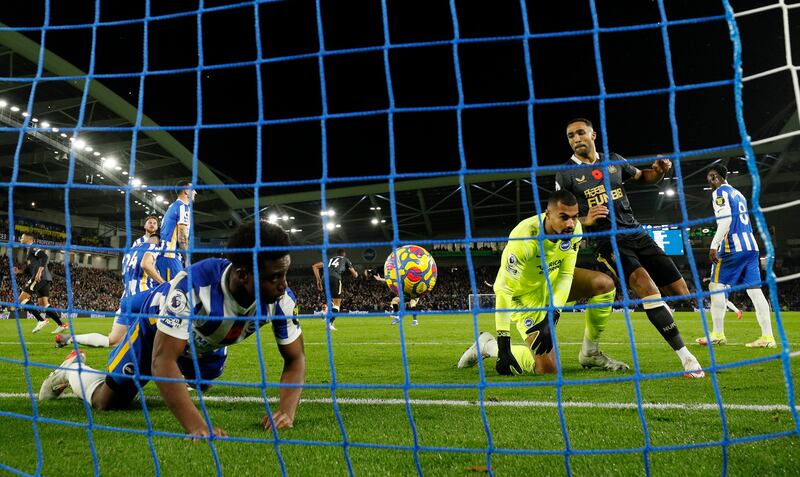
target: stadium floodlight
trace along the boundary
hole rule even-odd
[[[38,118],[32,118],[32,122],[34,123],[38,123],[39,122]]]
[[[67,134],[63,133],[62,133],[59,135],[63,138],[66,138],[67,136]]]
[[[36,206],[36,203],[35,202],[31,202],[31,206],[34,207]]]
[[[74,146],[79,150],[84,150],[87,146],[86,142],[83,140],[78,139],[74,141]]]
[[[109,168],[117,166],[117,162],[115,158],[107,158],[105,162],[104,161],[104,166]]]
[[[52,132],[57,133],[61,130],[60,129],[56,127],[53,127],[51,130]]]
[[[384,219],[383,219],[379,222],[384,223],[387,221]]]
[[[674,189],[670,189],[672,188],[666,190],[666,195],[670,197],[674,196],[675,194],[675,193]]]
[[[710,187],[704,187],[703,190],[705,191],[709,191],[713,189]]]
[[[117,171],[121,171],[122,169],[122,167],[120,166],[115,166],[114,170],[115,169]]]
[[[663,191],[659,191],[658,193],[659,195],[663,195],[666,193]]]
[[[76,140],[76,138],[74,137],[70,137],[69,140],[70,142],[74,143]]]
[[[337,228],[341,228],[341,224],[336,224],[335,227]]]
[[[155,199],[159,202],[163,201],[163,196],[159,195],[156,195]]]
[[[134,187],[138,187],[142,185],[142,181],[140,179],[136,178],[131,178],[131,183]]]
[[[126,171],[122,171],[123,176],[124,175],[128,175],[128,172]]]
[[[295,220],[295,217],[293,216],[289,216],[290,221],[291,220]]]
[[[29,115],[29,113],[27,112],[22,112],[22,116],[24,117],[28,117]]]
[[[94,151],[93,155],[96,156],[100,156],[101,154],[100,152],[96,151]]]
[[[19,112],[20,110],[20,108],[16,106],[13,106],[9,109],[11,109],[11,111],[15,112]]]
[[[333,228],[337,225],[332,222],[328,222],[326,225],[326,229],[330,231],[335,229]]]
[[[289,216],[285,214],[282,216],[282,220],[287,221],[289,220]]]
[[[375,225],[379,224],[379,220],[377,218],[373,218],[372,220],[371,218],[371,222],[374,226]]]
[[[268,215],[268,222],[272,224],[274,224],[277,222],[278,218],[277,214],[273,214],[275,213]]]
[[[50,128],[50,123],[46,121],[44,121],[40,126],[43,128]]]
[[[85,149],[87,152],[92,152],[94,151],[93,147],[89,146],[86,146]]]
[[[161,202],[166,205],[170,203],[169,202],[167,199],[165,199]]]
[[[0,108],[4,108],[6,107],[8,103],[6,101],[2,100],[0,100]]]

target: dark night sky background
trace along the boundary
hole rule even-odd
[[[467,165],[472,168],[523,167],[531,165],[527,110],[525,105],[466,110],[462,117]],[[528,95],[522,40],[462,44],[459,49],[465,103],[525,101]],[[592,35],[529,40],[536,98],[556,98],[599,93]],[[458,102],[452,49],[449,45],[391,49],[389,56],[396,107],[452,106]],[[458,170],[456,111],[401,112],[394,115],[397,171],[401,172]],[[660,28],[602,34],[600,40],[606,90],[611,93],[669,86]],[[330,176],[385,174],[389,172],[388,121],[386,114],[329,120],[327,126]],[[606,102],[610,148],[628,157],[673,150],[666,93]],[[328,56],[324,59],[329,113],[344,113],[388,108],[388,98],[382,50]],[[678,85],[732,79],[732,51],[726,22],[720,20],[669,28],[675,80]],[[682,150],[738,143],[739,139],[734,115],[732,85],[678,93],[676,106]],[[261,65],[266,120],[315,116],[321,113],[320,79],[317,56]],[[321,173],[321,137],[319,120],[263,127],[264,180],[317,179]],[[264,58],[316,53],[319,47],[314,1],[290,0],[258,6]],[[209,70],[202,74],[203,124],[252,122],[258,119],[255,66]],[[321,1],[325,47],[330,50],[379,46],[384,42],[380,1]],[[206,66],[256,59],[253,6],[203,14],[202,18],[204,59]],[[448,40],[454,36],[448,1],[387,1],[390,36],[392,44]],[[196,75],[192,73],[149,76],[145,82],[144,112],[162,126],[191,125],[197,123]],[[253,126],[202,130],[198,157],[242,182],[251,182],[255,172],[256,130]],[[149,22],[149,71],[197,66],[197,16]],[[571,153],[564,137],[564,121],[579,115],[600,122],[597,100],[534,106],[536,147],[540,164],[562,164]],[[740,18],[745,75],[785,65],[781,11],[777,10]],[[461,38],[510,36],[524,33],[518,1],[456,1]],[[142,71],[143,24],[98,28],[96,73],[126,73]],[[746,83],[746,117],[750,134],[757,140],[760,127],[794,101],[788,72]],[[593,27],[588,0],[561,0],[557,2],[527,2],[532,33],[580,30]],[[637,0],[597,0],[600,26],[611,27],[659,22],[658,2]],[[91,29],[48,31],[46,41],[48,48],[86,72],[91,48]],[[52,1],[50,16],[53,25],[92,23],[95,1]],[[724,14],[721,1],[667,0],[665,4],[669,20]],[[25,0],[3,10],[0,20],[11,26],[41,26],[44,2]],[[144,1],[102,1],[101,21],[144,18]],[[136,105],[139,78],[103,79],[102,82]],[[198,2],[151,1],[151,16],[195,9]],[[775,2],[752,0],[732,2],[736,12]],[[175,132],[175,136],[191,149],[193,132]],[[206,8],[238,2],[205,1]],[[793,21],[794,38],[800,38],[800,22]],[[794,9],[790,16],[796,20],[800,9]],[[38,42],[38,31],[27,34]]]

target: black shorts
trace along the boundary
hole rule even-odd
[[[36,298],[49,297],[50,286],[51,282],[49,281],[41,281],[35,284],[32,279],[27,282],[23,288],[23,291],[30,295],[36,295]]]
[[[342,298],[343,294],[343,289],[342,280],[339,278],[330,277],[331,294],[331,298],[335,298],[338,299]]]
[[[682,276],[672,261],[647,233],[643,232],[639,234],[630,234],[617,240],[617,244],[619,251],[621,266],[627,280],[637,268],[642,267],[646,270],[656,285],[660,288],[679,280]],[[616,277],[617,271],[615,258],[610,240],[602,240],[598,250],[597,260],[605,265],[610,272]]]

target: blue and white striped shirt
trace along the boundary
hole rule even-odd
[[[725,183],[712,193],[712,203],[717,221],[718,228],[727,233],[715,237],[711,247],[718,250],[720,256],[731,253],[759,251],[751,225],[746,198],[737,190],[730,185]],[[723,230],[727,225],[727,231]]]

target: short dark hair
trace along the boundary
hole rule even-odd
[[[279,226],[260,219],[258,223],[260,230],[260,236],[261,246],[274,247],[287,247],[291,245],[289,235]],[[251,220],[239,226],[228,240],[227,248],[232,249],[241,249],[252,248],[256,246],[256,222]],[[232,252],[228,254],[228,259],[236,266],[242,266],[252,271],[252,253],[248,252]],[[263,251],[258,253],[258,263],[260,264],[267,260],[273,260],[281,258],[289,254],[289,250],[278,249],[278,250]]]
[[[20,237],[21,240],[22,236],[26,236],[26,235],[30,237],[35,241],[37,238],[37,236],[32,232],[24,232]]]
[[[571,124],[579,122],[583,122],[584,123],[589,127],[593,129],[593,125],[591,121],[587,119],[578,117],[580,118],[574,118],[567,122],[566,127],[569,127]]]
[[[175,195],[177,196],[175,197],[180,196],[181,192],[187,188],[192,185],[192,184],[191,180],[187,179],[181,179],[176,183],[176,187],[178,187],[179,188],[175,190]]]
[[[344,248],[337,248],[335,251],[336,255],[340,256],[344,256],[346,253]]]
[[[715,171],[723,178],[721,179],[726,179],[726,177],[728,173],[728,169],[721,163],[716,163],[718,164],[714,164],[709,167],[709,171]]]
[[[567,206],[572,206],[577,205],[577,200],[575,196],[570,191],[563,189],[551,193],[548,199],[548,207],[552,206],[555,207],[560,203]]]

